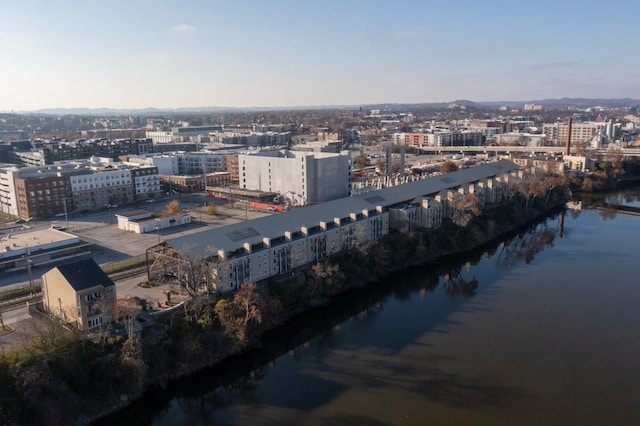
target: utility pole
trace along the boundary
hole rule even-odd
[[[67,205],[66,200],[67,202],[67,198],[63,198],[64,209],[65,219],[65,228],[69,229],[68,228],[68,218]]]
[[[0,197],[0,215],[2,218],[2,227],[5,228],[6,226],[5,218],[4,213],[4,203]]]
[[[32,266],[32,262],[29,257],[30,255],[29,247],[27,245],[26,250],[26,262],[27,272],[29,284],[30,287],[33,287]]]

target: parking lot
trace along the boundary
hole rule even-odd
[[[225,205],[216,205],[216,215],[209,215],[206,206],[197,207],[197,202],[186,202],[181,204],[184,210],[192,216],[192,223],[168,229],[161,229],[157,232],[142,234],[136,234],[117,229],[115,213],[132,210],[132,208],[122,208],[110,213],[94,215],[69,221],[67,231],[78,236],[85,241],[95,244],[94,249],[96,263],[105,264],[144,254],[146,249],[161,241],[198,232],[264,216],[272,213],[249,210],[242,208],[231,208]],[[164,204],[158,203],[154,205],[144,205],[141,209],[158,210],[164,209]]]
[[[260,217],[275,213],[245,209],[243,205],[238,204],[234,209],[225,204],[216,204],[216,215],[210,215],[206,206],[197,207],[199,202],[186,200],[181,203],[181,207],[192,216],[192,223],[169,229],[162,229],[157,232],[142,234],[136,234],[117,229],[116,214],[136,209],[155,210],[165,210],[166,200],[154,203],[146,203],[142,206],[113,208],[109,211],[105,211],[82,215],[70,215],[66,218],[56,217],[50,220],[35,220],[16,226],[14,232],[25,232],[52,227],[62,227],[67,232],[78,236],[81,240],[94,244],[91,248],[92,256],[98,264],[103,265],[123,260],[134,256],[143,255],[148,248],[161,241],[179,236],[191,234],[214,228]],[[13,274],[1,274],[0,279],[0,286],[5,289],[28,286],[29,284],[26,272],[20,272]],[[50,268],[36,268],[32,270],[34,279],[38,278]]]

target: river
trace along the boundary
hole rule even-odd
[[[548,218],[517,238],[458,259],[410,270],[342,299],[330,307],[312,313],[269,335],[262,349],[182,381],[166,391],[154,393],[115,416],[105,420],[103,424],[200,425],[616,425],[640,425],[640,279],[640,257],[638,249],[640,217],[584,209]],[[476,278],[477,290],[464,284]]]

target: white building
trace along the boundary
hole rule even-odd
[[[118,229],[138,234],[155,232],[174,227],[191,223],[191,215],[184,213],[177,213],[173,214],[166,212],[157,212],[155,213],[144,210],[134,210],[132,211],[116,214]]]
[[[279,193],[298,205],[316,202],[322,202],[349,196],[351,189],[350,174],[351,160],[349,151],[343,151],[337,154],[333,153],[316,153],[283,150],[279,151],[264,151],[253,154],[242,154],[238,156],[239,178],[239,187],[245,189]]]
[[[585,142],[589,148],[600,149],[605,145],[613,142],[620,136],[621,130],[621,124],[610,122],[573,122],[571,128],[571,144],[581,143]],[[568,123],[543,124],[543,132],[551,144],[559,145],[563,146],[566,142],[568,134]]]
[[[144,156],[129,156],[125,164],[129,165],[144,166],[156,166],[160,175],[175,175],[179,174],[178,161],[178,157],[173,154],[154,154],[156,155]]]
[[[14,172],[17,172],[19,168],[14,165],[3,165],[4,167],[0,167],[0,209],[4,212],[15,216],[19,216],[18,209],[14,179]]]
[[[527,146],[533,147],[544,146],[546,145],[546,135],[542,134],[520,133],[512,132],[506,133],[498,134],[495,138],[496,143],[500,145]]]
[[[145,137],[152,140],[154,144],[170,143],[174,142],[174,134],[170,131],[145,131]]]

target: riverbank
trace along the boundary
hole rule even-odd
[[[474,218],[464,229],[448,223],[440,229],[429,233],[392,233],[376,243],[366,247],[361,247],[288,277],[263,283],[254,294],[243,294],[241,298],[255,297],[252,302],[261,312],[261,321],[246,322],[243,330],[221,319],[223,327],[228,327],[221,333],[217,333],[210,328],[195,326],[208,322],[206,309],[200,311],[199,318],[194,311],[176,327],[191,337],[186,339],[164,327],[154,328],[155,337],[146,342],[168,342],[175,351],[197,347],[197,351],[183,352],[174,368],[169,371],[165,370],[167,363],[175,360],[153,358],[149,361],[157,372],[166,371],[162,376],[158,376],[148,390],[163,388],[175,381],[198,372],[246,351],[259,348],[264,334],[284,324],[290,324],[299,315],[327,305],[351,290],[358,289],[410,267],[435,261],[447,256],[455,255],[482,247],[512,232],[563,205],[566,199],[559,196],[547,203],[535,203],[525,209],[521,203],[496,206],[484,212],[482,216]],[[214,312],[221,318],[227,315],[217,302]],[[118,410],[129,403],[130,399],[118,405]],[[238,301],[236,296],[227,303]],[[218,345],[207,345],[214,340]],[[141,351],[151,349],[145,345]],[[174,328],[178,320],[174,318]]]
[[[433,261],[443,256],[464,252],[480,247],[564,203],[564,198],[557,190],[546,204],[539,199],[528,202],[516,197],[498,206],[490,207],[463,227],[448,221],[435,231],[402,233],[394,232],[373,244],[357,247],[349,252],[316,264],[291,276],[255,285],[245,285],[230,299],[196,299],[163,317],[157,318],[138,339],[108,338],[104,336],[88,339],[54,328],[39,330],[38,337],[17,351],[4,355],[0,363],[0,375],[6,385],[0,392],[0,418],[3,424],[88,424],[128,405],[146,392],[167,386],[175,380],[195,373],[249,349],[259,347],[261,335],[292,320],[298,314],[330,303],[336,296],[412,266]]]

